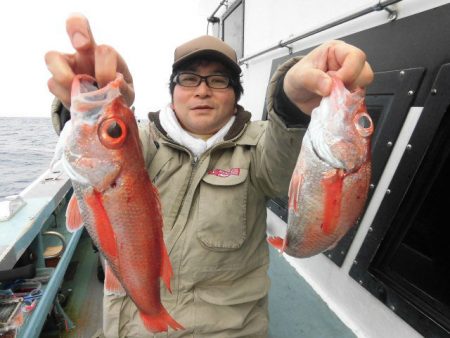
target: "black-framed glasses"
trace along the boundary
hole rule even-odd
[[[203,80],[204,80],[208,87],[215,89],[224,89],[229,87],[231,83],[231,79],[225,75],[215,75],[201,76],[197,74],[193,73],[186,72],[182,72],[175,76],[173,81],[182,86],[187,87],[196,87],[200,85]]]

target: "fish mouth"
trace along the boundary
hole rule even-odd
[[[73,81],[71,95],[72,98],[71,103],[71,113],[77,115],[81,112],[83,120],[90,121],[91,122],[98,119],[103,107],[111,102],[120,95],[120,85],[123,81],[123,77],[120,73],[115,80],[111,82],[103,88],[99,88],[95,78],[88,75],[83,74],[81,75],[77,75]]]

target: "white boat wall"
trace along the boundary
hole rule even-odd
[[[286,259],[311,286],[346,325],[359,337],[450,337],[449,255],[445,248],[449,245],[438,238],[448,238],[448,217],[443,217],[443,201],[449,201],[448,195],[438,191],[437,186],[448,187],[448,181],[443,174],[449,159],[447,155],[449,129],[445,117],[449,115],[450,80],[449,71],[450,53],[450,6],[447,1],[431,1],[317,0],[313,1],[283,0],[278,1],[238,0],[218,3],[219,7],[209,18],[209,31],[236,47],[243,71],[244,94],[240,103],[254,114],[253,119],[265,118],[264,100],[268,82],[277,65],[293,55],[301,55],[316,46],[330,39],[340,39],[364,49],[375,73],[374,83],[367,89],[367,106],[376,126],[372,144],[373,176],[368,204],[362,219],[335,249],[308,259],[298,259],[283,255]],[[286,227],[286,198],[268,202],[268,223],[271,228]]]

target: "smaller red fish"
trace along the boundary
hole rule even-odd
[[[289,191],[287,235],[283,242],[275,238],[268,239],[276,247],[295,257],[308,257],[332,248],[347,232],[355,224],[363,209],[366,201],[371,174],[370,138],[373,132],[373,123],[366,110],[363,91],[359,90],[352,93],[347,90],[339,79],[334,78],[331,96],[323,98],[320,105],[312,112],[310,124],[302,142],[302,146],[297,163],[292,176]]]

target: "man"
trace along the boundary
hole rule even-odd
[[[362,51],[341,41],[329,42],[315,49],[303,58],[293,58],[279,68],[269,84],[267,108],[269,112],[269,121],[250,122],[250,114],[237,104],[243,89],[239,81],[240,71],[234,50],[219,39],[204,36],[187,42],[176,49],[170,83],[171,103],[159,112],[149,114],[150,124],[141,130],[141,139],[146,163],[150,177],[160,192],[164,221],[164,235],[174,272],[171,294],[161,288],[162,302],[173,318],[185,327],[184,331],[169,332],[169,337],[266,337],[268,330],[267,296],[269,285],[267,270],[269,262],[266,238],[266,198],[286,195],[290,179],[311,112],[331,90],[330,74],[341,78],[348,88],[364,87],[372,81],[373,74]],[[48,83],[49,90],[59,99],[53,108],[55,126],[58,131],[68,117],[70,104],[70,85],[75,74],[86,73],[95,77],[99,85],[103,86],[116,77],[116,72],[122,73],[126,79],[121,91],[129,106],[134,101],[134,91],[132,77],[125,62],[112,47],[96,45],[87,20],[79,15],[68,19],[67,31],[76,52],[70,55],[53,52],[46,53],[46,62],[52,76]],[[104,336],[109,337],[152,337],[141,322],[136,308],[128,297],[104,295]]]

